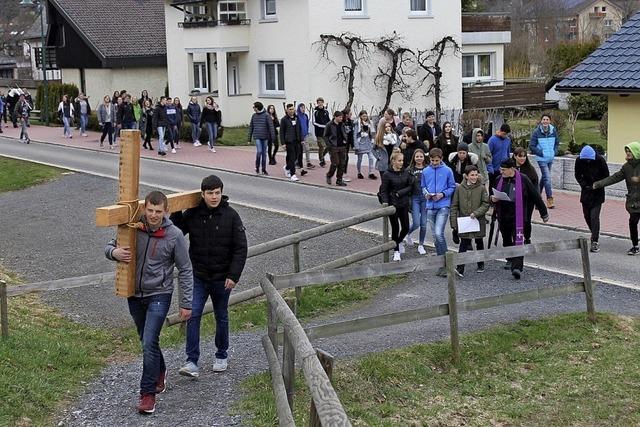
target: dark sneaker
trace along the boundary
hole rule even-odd
[[[595,253],[599,252],[599,243],[597,242],[591,242],[590,251],[590,252]]]
[[[521,279],[522,271],[518,269],[513,269],[511,273],[512,273],[513,277],[517,280]]]
[[[437,272],[436,275],[439,277],[447,277],[447,271],[445,267],[440,267]]]
[[[300,174],[302,175],[300,176],[305,176],[308,172],[305,170],[301,170]]]
[[[322,161],[318,164],[323,168],[326,166],[326,162]]]
[[[348,185],[343,181],[337,181],[336,184],[336,186],[339,186],[344,187]]]
[[[155,395],[151,394],[141,394],[139,403],[137,407],[139,414],[150,414],[154,413],[155,409]]]
[[[270,159],[269,161],[269,165],[276,165],[276,163],[275,159]]]
[[[363,174],[359,173],[358,172],[357,178],[360,179],[364,179],[364,178]]]
[[[531,239],[525,239],[524,242],[525,245],[527,245],[531,244]]]
[[[484,263],[478,263],[477,268],[477,273],[481,273],[485,272],[485,267]]]
[[[262,175],[267,176],[269,175],[267,171],[265,170],[263,170],[262,173]]]
[[[378,177],[374,174],[369,174],[368,177],[373,180],[376,180],[377,178]]]
[[[452,232],[452,237],[453,243],[458,244],[460,244],[460,239],[458,233],[456,229],[453,229]]]
[[[511,262],[509,261],[507,261],[503,268],[506,270],[510,270],[511,268]]]
[[[314,169],[315,167],[316,166],[311,163],[309,161],[307,164],[307,168],[310,169]]]
[[[330,185],[332,184],[331,177],[326,177],[326,182],[329,186]]]
[[[640,250],[638,246],[633,246],[627,253],[627,254],[632,256],[640,254]]]
[[[464,278],[464,270],[460,269],[455,269],[455,271],[456,275],[460,278]]]
[[[168,373],[166,369],[165,371],[161,372],[157,382],[155,392],[156,390],[156,394],[160,394],[166,391],[166,381]]]
[[[258,168],[256,168],[255,171],[256,174],[259,174],[260,172]]]

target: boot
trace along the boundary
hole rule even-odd
[[[547,206],[549,209],[553,209],[555,207],[554,205],[554,201],[553,197],[548,197],[547,200]]]

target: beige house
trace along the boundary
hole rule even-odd
[[[614,1],[604,0],[589,0],[585,1],[581,1],[570,9],[570,17],[568,34],[574,39],[581,41],[587,41],[596,38],[601,40],[605,40],[619,29],[628,12],[624,9],[629,6],[618,4]]]
[[[599,48],[583,61],[563,80],[556,86],[559,92],[601,94],[608,96],[608,141],[607,158],[609,162],[624,163],[625,159],[624,146],[630,142],[640,140],[640,126],[637,121],[640,116],[640,48],[640,12],[631,17],[619,30],[608,38]]]
[[[342,108],[347,100],[347,90],[343,83],[335,79],[347,60],[345,52],[331,46],[329,53],[335,63],[329,63],[321,58],[318,44],[321,34],[339,34],[348,32],[370,39],[398,32],[406,46],[412,49],[428,49],[445,36],[452,35],[460,44],[461,24],[461,2],[445,2],[433,0],[401,0],[392,2],[373,0],[215,0],[211,1],[167,0],[165,4],[165,18],[169,88],[174,97],[197,92],[201,98],[211,94],[222,108],[225,125],[236,125],[247,123],[252,112],[251,106],[254,101],[276,105],[280,114],[283,102],[314,102],[317,96],[323,96],[330,107]],[[374,85],[374,78],[379,66],[384,67],[385,60],[375,51],[369,60],[362,62],[356,77],[354,107],[369,109],[384,105],[384,91]],[[444,78],[443,108],[461,108],[462,77],[460,55],[448,55],[442,62]],[[424,96],[427,87],[415,91],[413,100],[408,101],[394,93],[390,107],[434,108],[433,96]],[[421,76],[410,79],[410,85],[415,85]]]
[[[462,13],[462,44],[461,48],[462,58],[462,82],[464,86],[489,85],[504,85],[504,55],[505,45],[511,42],[511,21],[508,15],[491,13]]]

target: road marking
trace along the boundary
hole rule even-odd
[[[545,266],[542,266],[538,264],[525,262],[525,266],[539,269],[547,271],[566,275],[582,279],[584,274],[564,269]],[[640,290],[640,285],[625,282],[597,276],[592,276],[592,281],[597,281],[601,283],[635,290]]]

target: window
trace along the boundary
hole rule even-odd
[[[612,27],[613,25],[613,20],[611,19],[606,19],[602,22],[604,22],[604,26],[607,27]]]
[[[208,92],[207,76],[206,63],[204,62],[193,62],[194,78],[194,90],[198,90],[202,92]]]
[[[606,6],[602,6],[601,9],[602,12],[606,12]]]
[[[285,86],[284,79],[284,63],[281,61],[260,62],[261,80],[261,93],[268,95],[284,95]]]
[[[0,78],[13,79],[14,76],[13,69],[0,69]]]
[[[416,17],[416,16],[420,17],[431,16],[432,13],[431,8],[431,0],[410,0],[410,17]]]
[[[366,17],[366,0],[344,0],[344,15],[348,17],[352,16],[355,17]]]
[[[491,54],[471,54],[467,55],[463,55],[462,62],[462,75],[463,79],[479,79],[486,80],[492,78],[491,67]]]
[[[263,18],[275,18],[277,13],[276,12],[276,0],[263,0]]]
[[[213,20],[213,17],[208,6],[204,4],[202,5],[185,5],[184,10],[185,17],[184,22],[194,22],[209,20]]]
[[[244,0],[227,0],[223,1],[219,1],[218,6],[218,10],[219,20],[225,23],[241,21],[246,19],[246,4]]]

